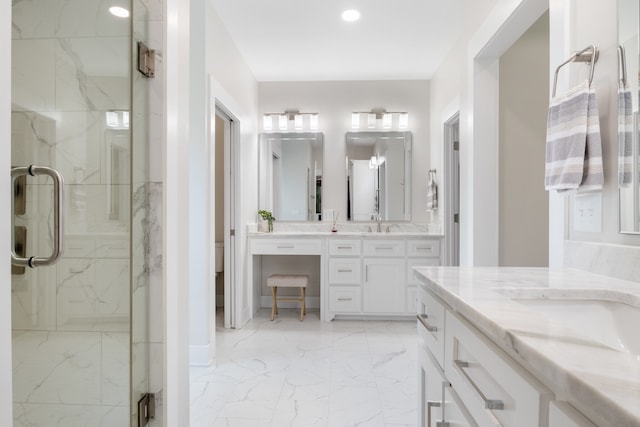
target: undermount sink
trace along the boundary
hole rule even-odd
[[[513,290],[505,292],[498,292],[507,296],[512,300],[546,316],[550,319],[574,330],[584,337],[613,349],[628,353],[640,359],[640,335],[638,331],[640,324],[640,308],[620,301],[595,298],[577,290],[559,292],[557,296],[548,289],[540,289],[537,297],[531,288],[528,292],[520,293]]]

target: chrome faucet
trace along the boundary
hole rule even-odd
[[[381,215],[380,213],[376,213],[377,228],[377,232],[379,233],[382,232],[381,223]]]

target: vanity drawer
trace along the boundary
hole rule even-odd
[[[414,267],[439,266],[440,264],[440,258],[430,259],[407,259],[407,284],[411,286],[418,284],[418,280],[415,276]]]
[[[361,310],[361,292],[359,287],[345,287],[333,286],[329,288],[329,311],[333,313],[359,313]]]
[[[405,242],[402,240],[374,240],[368,241],[364,240],[364,256],[405,256]]]
[[[361,253],[361,241],[352,239],[350,240],[333,240],[333,239],[329,241],[329,255],[334,256],[359,256]]]
[[[311,254],[309,255],[321,254],[322,250],[322,241],[319,239],[251,239],[251,251],[253,254],[274,255],[283,254],[296,255]]]
[[[418,315],[417,327],[419,339],[424,343],[442,368],[444,364],[445,326],[445,307],[434,297],[421,287],[417,287],[417,317]]]
[[[407,240],[407,257],[440,257],[440,240]]]
[[[501,350],[488,340],[482,333],[448,310],[446,314],[445,349],[445,359],[444,370],[446,376],[480,427],[489,426],[537,427],[546,423],[541,415],[545,413],[552,395],[545,387]]]
[[[359,285],[361,281],[361,265],[360,258],[329,258],[329,284],[348,284]]]

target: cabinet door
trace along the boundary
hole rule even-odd
[[[365,259],[364,263],[365,277],[363,289],[363,311],[366,313],[374,313],[384,314],[391,313],[404,313],[406,297],[405,263],[404,259],[375,259]]]
[[[442,374],[437,364],[424,346],[419,346],[418,353],[419,357],[420,379],[420,413],[419,426],[433,427],[437,427],[436,422],[442,419],[443,381]]]
[[[478,425],[474,420],[458,396],[449,383],[444,388],[444,423],[449,427],[477,427]]]

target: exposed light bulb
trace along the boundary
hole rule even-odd
[[[294,116],[294,126],[296,130],[302,130],[303,128],[303,116],[299,114],[298,114]]]

